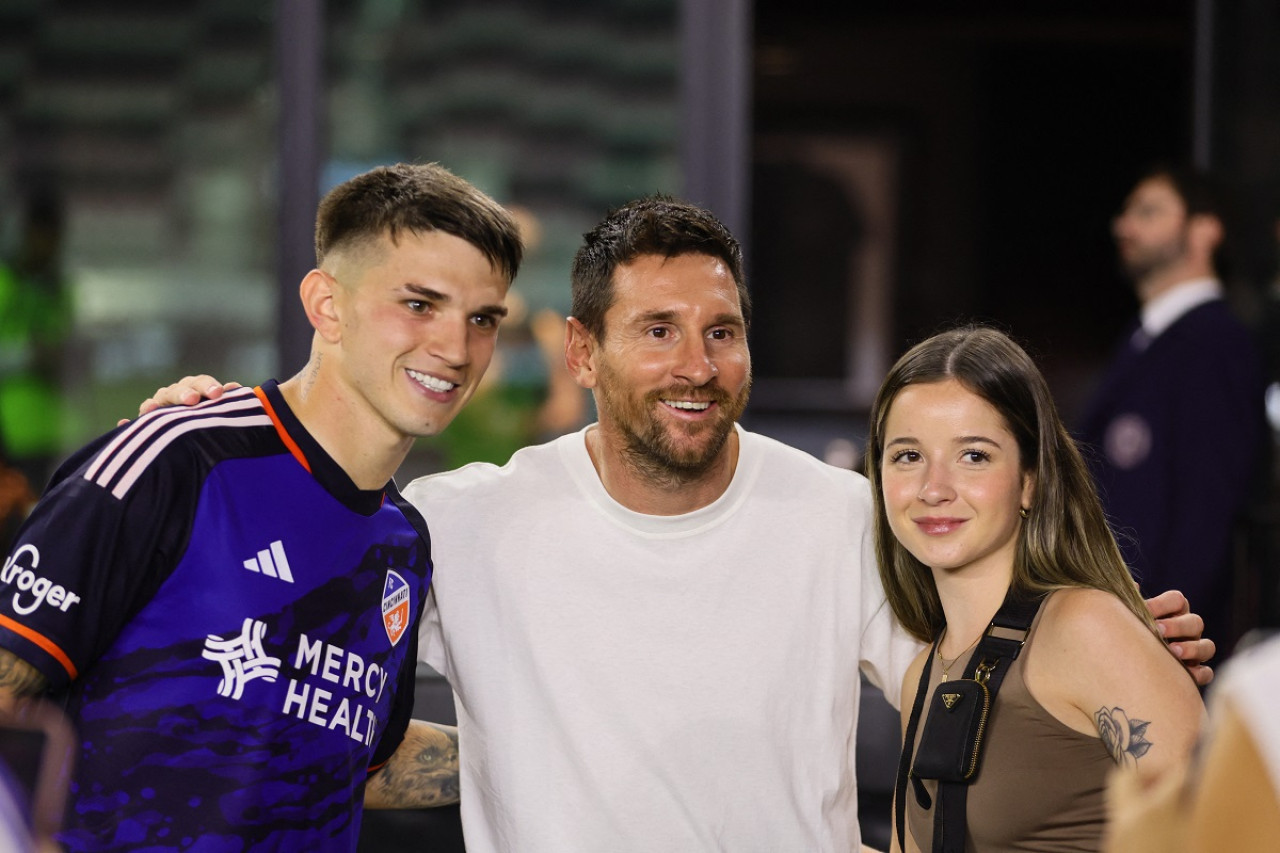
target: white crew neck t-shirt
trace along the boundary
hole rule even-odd
[[[875,568],[871,493],[866,478],[741,428],[738,466],[728,490],[710,506],[676,517],[635,514],[608,497],[584,447],[588,429],[519,452],[503,468],[481,463],[415,481],[403,491],[431,525],[435,577],[421,636],[422,657],[454,686],[459,720],[462,823],[469,851],[846,851],[859,845],[853,751],[860,690],[859,667],[895,701],[907,666],[920,647],[891,618]]]

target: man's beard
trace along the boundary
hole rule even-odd
[[[599,386],[602,415],[606,411],[624,441],[622,450],[629,466],[650,481],[672,486],[697,481],[715,465],[748,401],[750,388],[750,379],[735,398],[719,386],[689,387],[674,387],[648,393],[639,404],[633,398],[616,394],[612,389],[625,384],[605,366]],[[665,422],[656,414],[664,399],[709,401],[715,405],[717,416],[711,423],[682,424],[672,419]],[[672,432],[681,432],[688,438],[700,437],[702,441],[682,442]]]
[[[1121,269],[1132,281],[1139,284],[1152,275],[1179,262],[1186,253],[1187,245],[1185,230],[1179,234],[1175,240],[1159,245],[1147,247],[1127,257],[1122,253],[1119,258]]]

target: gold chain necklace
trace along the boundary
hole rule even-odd
[[[952,666],[971,649],[977,644],[985,632],[980,632],[978,636],[968,646],[952,659],[948,661],[941,656],[941,644],[946,634],[946,629],[944,629],[943,636],[939,641],[936,654],[942,667],[942,680],[945,681],[949,680],[949,671]]]

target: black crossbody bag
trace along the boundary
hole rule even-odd
[[[966,829],[966,802],[968,787],[979,771],[989,715],[1006,672],[1021,650],[1044,595],[1024,598],[1010,590],[959,678],[941,683],[934,691],[919,749],[914,750],[915,736],[923,707],[933,661],[942,633],[934,643],[927,658],[910,715],[898,769],[895,800],[895,822],[900,848],[905,850],[905,800],[908,777],[920,805],[928,810],[932,803],[920,779],[938,780],[937,806],[934,810],[933,853],[964,853]]]

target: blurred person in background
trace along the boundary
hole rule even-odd
[[[1214,262],[1225,235],[1221,196],[1208,176],[1180,168],[1159,165],[1146,173],[1131,191],[1112,227],[1122,268],[1132,280],[1141,308],[1139,319],[1125,336],[1085,411],[1079,431],[1107,513],[1126,559],[1144,593],[1179,588],[1203,611],[1207,634],[1222,639],[1227,649],[1245,626],[1232,625],[1233,585],[1232,542],[1235,527],[1260,481],[1265,454],[1264,387],[1261,355],[1247,328],[1231,313]]]

